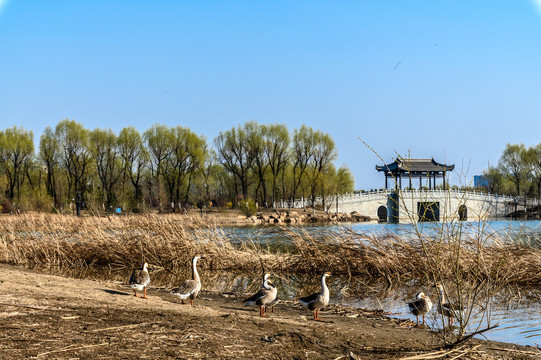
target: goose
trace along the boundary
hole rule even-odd
[[[184,281],[178,288],[172,290],[170,294],[178,296],[181,300],[183,305],[185,304],[184,300],[190,298],[190,303],[193,307],[194,300],[198,295],[201,289],[201,284],[199,275],[196,267],[198,259],[206,259],[202,256],[198,255],[192,258],[192,279]]]
[[[260,306],[260,316],[266,316],[266,306],[275,300],[277,295],[277,289],[274,285],[272,281],[267,278],[271,275],[269,274],[265,274],[263,286],[258,292],[243,301],[246,305],[253,306]]]
[[[317,293],[312,294],[308,296],[297,299],[302,305],[313,311],[314,320],[320,321],[319,314],[320,309],[327,305],[329,302],[329,290],[327,286],[325,281],[326,277],[331,276],[330,272],[325,272],[321,278],[321,283],[322,291]]]
[[[432,308],[433,304],[430,298],[422,292],[417,293],[415,301],[408,303],[408,306],[411,313],[416,316],[416,326],[419,326],[419,316],[422,316],[423,324],[424,326],[425,322],[425,316]]]
[[[271,312],[274,313],[274,306],[278,304],[281,300],[277,298],[276,298],[264,307],[266,313],[268,307],[270,306],[271,308]],[[262,289],[266,288],[265,287],[265,281],[272,275],[269,273],[265,273],[263,277],[263,282],[261,288]],[[274,286],[274,283],[273,284]]]
[[[150,282],[150,277],[148,271],[148,263],[144,262],[139,269],[134,269],[129,279],[129,286],[134,289],[134,296],[138,298],[137,290],[145,292],[142,298],[147,299],[146,292],[147,287]]]
[[[455,313],[464,309],[462,306],[447,301],[444,293],[444,289],[442,283],[437,283],[431,287],[433,287],[437,289],[439,293],[438,300],[438,304],[437,309],[438,313],[447,317],[451,326],[453,325],[453,318],[457,318],[457,313]]]

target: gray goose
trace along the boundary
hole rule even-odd
[[[439,293],[437,311],[441,314],[448,318],[451,326],[453,326],[453,318],[458,318],[457,312],[464,310],[464,308],[458,304],[452,303],[447,301],[444,293],[444,289],[442,283],[436,283],[433,287],[437,289]]]
[[[190,303],[193,307],[194,300],[198,295],[201,289],[201,284],[199,275],[196,267],[198,259],[205,259],[205,257],[199,255],[192,258],[192,279],[184,281],[178,288],[172,290],[171,294],[178,296],[181,300],[183,305],[185,304],[184,300],[190,298]]]
[[[422,292],[417,293],[415,301],[408,303],[408,306],[411,313],[416,316],[416,325],[419,326],[419,316],[422,316],[423,324],[424,326],[425,322],[425,316],[432,308],[433,304],[430,298]]]
[[[325,281],[326,277],[331,276],[330,272],[325,272],[321,278],[321,283],[322,291],[310,295],[305,297],[299,298],[299,302],[304,306],[313,311],[314,320],[320,321],[319,314],[320,309],[327,305],[329,302],[329,290],[327,286]]]
[[[260,306],[260,316],[266,316],[266,306],[273,302],[276,298],[277,294],[277,289],[269,278],[271,274],[265,274],[264,278],[263,287],[256,293],[243,301],[246,305],[253,306]]]
[[[150,277],[147,268],[149,263],[144,262],[139,269],[134,269],[129,279],[129,286],[134,289],[134,296],[138,298],[137,291],[144,291],[142,298],[147,299],[146,292],[147,287],[150,282]]]

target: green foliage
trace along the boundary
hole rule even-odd
[[[290,132],[285,124],[262,124],[252,121],[219,133],[213,142],[215,149],[210,149],[206,137],[195,134],[188,128],[155,124],[142,133],[131,127],[123,128],[118,135],[109,129],[88,129],[74,120],[64,119],[53,128],[47,127],[40,137],[39,154],[34,158],[33,133],[17,127],[0,131],[0,193],[26,210],[50,211],[51,207],[62,213],[70,213],[77,199],[86,204],[84,208],[97,214],[105,212],[110,206],[120,206],[128,211],[143,211],[157,207],[176,210],[189,204],[212,201],[216,206],[239,206],[238,198],[253,199],[263,206],[270,206],[281,199],[322,196],[330,198],[353,189],[353,177],[347,168],[336,169],[333,163],[337,156],[335,143],[329,135],[305,125]],[[242,205],[252,212],[254,206]]]
[[[254,200],[250,199],[245,200],[239,201],[239,209],[244,212],[247,216],[252,216],[257,214],[258,210]]]

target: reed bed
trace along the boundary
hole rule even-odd
[[[261,270],[261,265],[268,269],[289,273],[320,273],[327,270],[339,275],[384,278],[390,283],[414,279],[452,278],[458,271],[471,282],[488,281],[500,284],[541,284],[541,250],[515,244],[511,242],[493,241],[489,243],[473,238],[457,240],[443,236],[438,240],[415,237],[402,238],[393,234],[377,235],[357,233],[345,227],[316,239],[301,228],[283,228],[284,241],[292,245],[287,252],[277,251],[256,241],[240,241],[226,234],[222,228],[202,223],[199,216],[173,215],[134,215],[118,217],[78,217],[46,214],[31,214],[0,218],[0,262],[29,266],[54,266],[68,268],[99,266],[132,267],[145,261],[174,273],[183,271],[191,257],[199,252],[209,258],[200,267],[221,270]]]

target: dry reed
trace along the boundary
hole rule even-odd
[[[203,225],[197,216],[169,215],[137,215],[117,217],[78,217],[44,214],[31,214],[4,218],[0,219],[0,262],[30,266],[40,265],[66,267],[111,266],[132,267],[143,260],[166,269],[174,273],[186,268],[187,261],[196,253],[203,253],[209,258],[201,267],[219,270],[259,270],[261,265],[273,270],[294,273],[319,273],[330,270],[335,274],[387,279],[391,283],[403,280],[424,278],[431,280],[434,269],[438,269],[438,277],[452,277],[456,269],[447,265],[451,259],[456,259],[455,243],[412,238],[404,239],[394,234],[370,235],[355,232],[348,228],[327,232],[321,237],[315,238],[300,228],[284,228],[282,232],[284,239],[292,245],[290,251],[277,253],[267,246],[256,241],[241,241],[230,236],[219,227]],[[473,282],[488,280],[502,284],[541,284],[541,250],[515,244],[497,241],[481,244],[473,238],[467,238],[460,243],[459,270]]]

